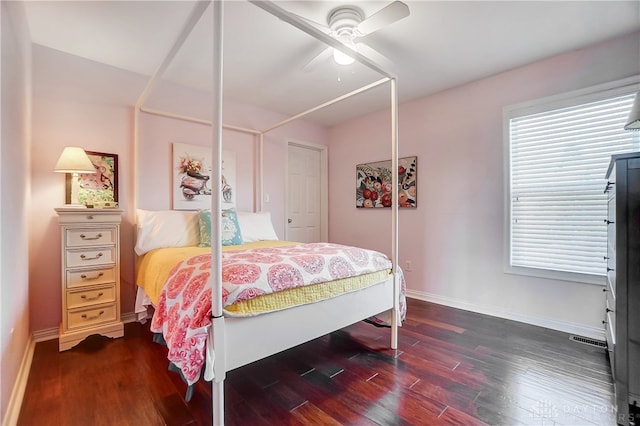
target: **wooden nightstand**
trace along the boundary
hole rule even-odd
[[[56,209],[61,227],[62,261],[62,319],[59,336],[59,350],[63,351],[71,348],[90,335],[97,334],[113,338],[122,337],[124,333],[123,324],[120,318],[120,273],[119,250],[119,232],[122,210],[118,209]]]

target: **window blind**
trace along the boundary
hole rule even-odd
[[[598,101],[514,118],[509,121],[510,143],[510,192],[511,206],[510,261],[513,266],[595,275],[606,275],[606,261],[607,228],[604,221],[607,216],[607,200],[604,192],[605,176],[611,155],[638,150],[638,136],[623,129],[634,99],[634,93]]]

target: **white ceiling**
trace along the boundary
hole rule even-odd
[[[640,29],[640,1],[406,1],[411,11],[409,16],[365,37],[365,42],[385,56],[372,58],[388,71],[398,76],[400,102],[408,101],[551,56],[583,47]],[[246,103],[290,115],[295,114],[379,79],[379,75],[359,63],[341,67],[328,59],[308,72],[302,70],[305,63],[325,47],[322,43],[249,3],[241,1],[224,2],[224,99]],[[150,76],[162,62],[195,5],[189,1],[26,1],[26,10],[33,43],[48,47],[123,69]],[[210,92],[212,69],[212,11],[210,6],[164,75],[167,80]],[[311,118],[319,123],[330,125],[389,106],[388,88],[382,87],[313,114]],[[346,0],[342,2],[324,1],[278,1],[278,5],[298,15],[325,24],[329,11],[340,5],[356,4],[368,17],[390,2]]]

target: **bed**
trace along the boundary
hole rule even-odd
[[[390,91],[391,126],[389,136],[393,188],[398,186],[398,98],[396,77],[357,51],[351,51],[340,42],[311,25],[305,20],[270,1],[249,1],[275,17],[336,49],[353,57],[361,64],[382,77],[378,80],[267,127],[259,129],[248,129],[222,123],[223,97],[223,28],[224,2],[210,1],[195,3],[180,35],[170,49],[168,54],[141,94],[134,108],[134,163],[141,163],[140,145],[141,123],[143,114],[211,126],[213,130],[211,144],[213,169],[210,175],[211,182],[220,182],[222,177],[222,129],[248,133],[255,136],[257,144],[255,202],[253,212],[263,212],[264,135],[308,114],[388,83]],[[396,350],[398,343],[398,328],[401,310],[402,274],[398,264],[398,204],[393,202],[390,213],[390,248],[389,267],[384,278],[373,284],[337,296],[256,315],[231,315],[223,304],[224,290],[222,285],[224,250],[218,241],[222,241],[222,217],[217,214],[210,215],[211,227],[210,241],[216,242],[209,247],[210,261],[206,264],[213,284],[210,288],[211,298],[210,326],[206,329],[206,365],[205,378],[212,378],[212,424],[224,425],[224,381],[226,372],[366,319],[377,316],[383,312],[389,312],[390,347]],[[209,7],[213,13],[213,34],[212,109],[211,120],[151,108],[146,105],[150,95],[200,18]],[[222,197],[213,190],[210,212],[222,212]],[[142,190],[136,168],[133,211],[138,210],[137,201]],[[182,234],[165,233],[164,237],[185,238]],[[141,289],[138,300],[149,297]],[[137,307],[142,309],[143,302],[137,301]],[[158,297],[158,309],[162,303]]]
[[[293,308],[308,309],[308,305],[336,299],[330,303],[344,312],[353,310],[353,303],[362,304],[372,286],[377,297],[389,300],[383,293],[393,289],[392,263],[387,256],[379,252],[356,247],[330,243],[301,243],[278,240],[267,212],[238,214],[233,208],[222,212],[222,300],[224,315],[228,320],[256,317],[256,324],[270,321],[270,315]],[[215,378],[214,370],[216,350],[206,347],[211,323],[211,283],[210,212],[154,211],[138,210],[136,253],[140,255],[136,273],[140,319],[145,319],[149,306],[153,307],[151,329],[157,336],[156,341],[167,345],[170,368],[179,373],[188,386],[185,399],[190,400],[194,385],[202,375],[209,381]],[[241,353],[227,358],[226,371],[262,358],[263,347],[252,340],[241,346]],[[280,331],[285,325],[276,323],[267,334],[271,343],[267,352],[285,350],[293,344],[283,345],[282,341],[301,343],[300,339],[311,340],[307,329],[291,341]],[[399,323],[403,321],[406,311],[404,296],[404,280],[400,274],[401,286],[398,303]],[[365,319],[376,326],[391,326],[388,312]],[[312,321],[325,322],[332,311],[323,311],[328,307],[319,307],[315,317],[301,323],[306,327]],[[287,313],[280,314],[286,321]]]

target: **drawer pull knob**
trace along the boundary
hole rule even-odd
[[[79,257],[83,260],[93,260],[98,259],[103,256],[103,254],[102,252],[98,252],[96,256],[92,257],[88,257],[83,254]]]
[[[604,223],[608,225],[609,224],[613,224],[616,222],[612,221],[607,220],[609,219],[604,219]]]
[[[80,238],[84,240],[97,240],[101,238],[102,238],[103,235],[101,233],[97,233],[95,237],[87,237],[86,235],[82,234],[80,234]]]
[[[93,220],[94,218],[94,216],[92,215],[87,215],[86,219],[87,218],[89,220]]]
[[[86,276],[88,275],[82,274],[81,277],[84,280],[94,280],[98,279],[104,275],[104,274],[105,273],[101,272],[96,275],[91,277]]]
[[[82,314],[81,317],[86,320],[93,320],[97,319],[106,312],[103,310],[98,313],[98,314],[93,316],[89,316],[86,314]]]
[[[607,288],[603,288],[602,290],[603,292],[607,292],[609,290]]]
[[[606,326],[607,322],[608,321],[603,320],[602,323],[603,324],[605,324]]]
[[[97,296],[93,297],[90,298],[85,295],[81,295],[81,298],[84,300],[90,301],[91,300],[96,300],[103,296],[104,294],[103,292],[99,292]]]

